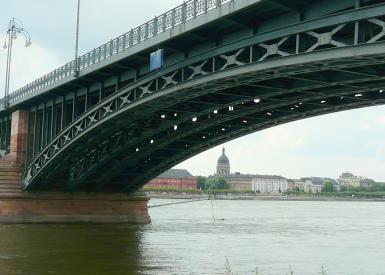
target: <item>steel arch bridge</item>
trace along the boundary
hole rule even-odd
[[[108,191],[134,191],[165,170],[197,154],[221,143],[264,129],[285,123],[324,114],[385,103],[385,1],[359,0],[319,1],[291,0],[236,0],[230,1],[192,0],[81,57],[79,61],[81,69],[78,77],[72,77],[74,61],[13,93],[10,98],[10,108],[1,110],[1,146],[6,150],[10,142],[10,114],[19,109],[29,110],[28,143],[22,187],[27,190]],[[155,72],[149,72],[149,54],[158,48],[165,49],[165,67]]]

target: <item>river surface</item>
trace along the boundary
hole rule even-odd
[[[154,208],[150,208],[152,224],[139,226],[121,225],[0,225],[0,274],[171,274],[224,274],[230,269],[235,274],[256,274],[256,268],[260,274],[321,274],[322,270],[327,274],[385,274],[385,202],[358,202],[242,201],[215,201],[212,208],[210,200]],[[168,200],[152,199],[149,205],[157,205],[180,200]]]

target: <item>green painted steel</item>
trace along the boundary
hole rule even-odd
[[[179,35],[172,35],[172,29],[168,39],[160,40],[158,45],[141,43],[142,50],[133,55],[123,57],[111,56],[110,63],[88,72],[67,83],[53,83],[50,91],[35,94],[33,98],[28,98],[20,105],[30,109],[27,167],[24,179],[24,188],[28,190],[133,191],[161,172],[196,154],[221,143],[250,133],[292,121],[323,114],[385,103],[385,42],[385,4],[374,1],[328,1],[300,1],[269,0],[256,1],[237,0],[214,10],[224,14],[211,21],[203,15],[205,24],[192,20],[189,31],[175,31]],[[165,49],[165,68],[149,74],[148,55],[156,47]]]
[[[82,71],[80,75],[85,75],[90,71],[96,70],[104,66],[108,63],[111,64],[122,58],[133,54],[139,49],[143,49],[142,45],[150,39],[152,44],[157,44],[164,39],[161,34],[169,36],[167,32],[172,31],[177,32],[177,28],[182,25],[188,30],[187,24],[193,25],[193,28],[199,25],[206,23],[217,18],[218,14],[225,15],[226,6],[230,6],[229,13],[243,8],[260,0],[247,1],[239,0],[237,4],[234,4],[234,0],[188,0],[177,7],[143,24],[91,51],[79,57],[77,61],[74,60],[51,72],[41,77],[21,88],[13,92],[10,96],[10,104],[14,106],[63,84],[72,81],[79,76],[74,73],[78,70]],[[208,16],[209,13],[216,13],[212,16]],[[0,99],[0,106],[4,100]],[[0,111],[5,110],[1,106]],[[148,48],[148,45],[143,46]],[[247,2],[246,4],[241,2]]]

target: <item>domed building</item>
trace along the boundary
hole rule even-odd
[[[222,148],[222,155],[218,158],[216,175],[211,177],[220,177],[225,179],[231,190],[248,191],[252,191],[260,193],[275,194],[279,194],[282,192],[286,192],[287,188],[287,179],[283,177],[279,176],[262,175],[244,174],[237,172],[230,174],[230,162],[228,158],[225,153],[225,148]]]
[[[225,148],[222,149],[222,154],[219,158],[217,164],[217,175],[220,176],[229,176],[230,174],[230,163],[228,158],[225,153]]]

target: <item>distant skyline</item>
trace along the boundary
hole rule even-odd
[[[295,122],[265,130],[224,144],[233,172],[280,175],[290,178],[317,176],[337,178],[342,172],[348,171],[354,174],[371,178],[380,181],[385,181],[385,105],[317,117]],[[72,60],[74,55],[76,11],[76,0],[61,1],[49,0],[28,1],[24,0],[14,0],[3,3],[0,12],[0,41],[3,45],[9,18],[15,17],[22,21],[25,27],[31,35],[33,45],[26,49],[22,41],[16,40],[15,45],[12,66],[11,87],[12,91]],[[134,4],[130,1],[120,0],[81,0],[80,53],[84,53],[128,31],[183,2],[179,0],[143,0]],[[222,145],[195,156],[176,167],[185,168],[195,175],[208,175],[214,173],[217,159],[221,153]],[[0,48],[0,93],[2,98],[4,90],[4,83],[6,51]]]
[[[216,147],[180,164],[178,168],[188,168],[191,173],[198,175],[214,174],[217,160],[221,153],[221,148],[225,145],[226,155],[230,158],[231,171],[244,173],[257,174],[281,175],[288,178],[296,178],[314,176],[337,178],[344,172],[350,172],[356,175],[372,178],[378,181],[385,181],[384,169],[385,149],[385,106],[379,106],[315,117],[275,127],[243,137]]]

